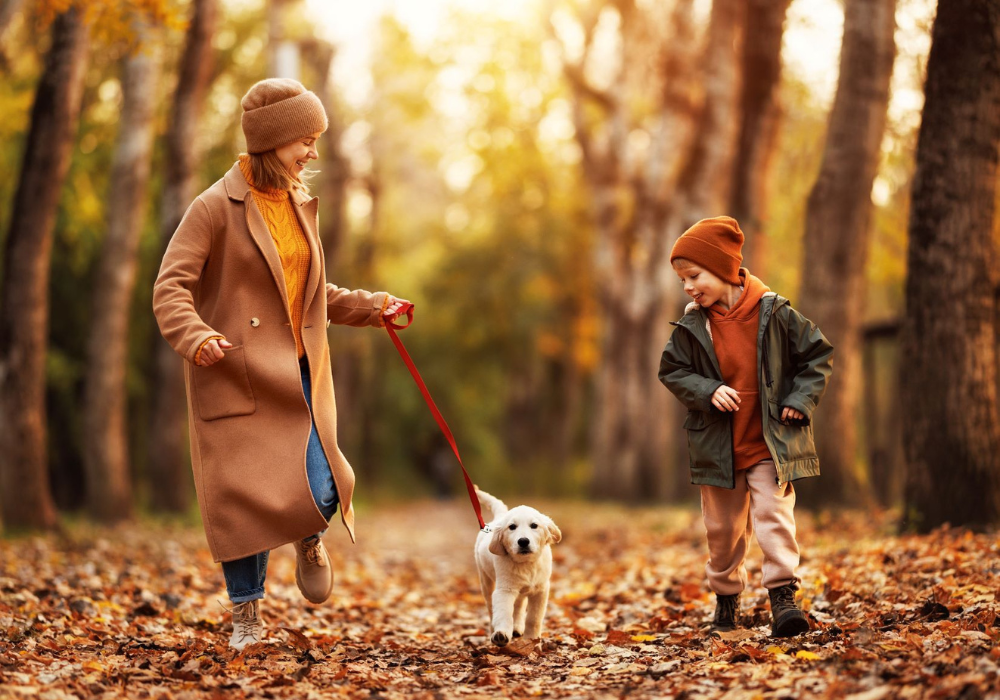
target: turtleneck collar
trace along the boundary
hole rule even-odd
[[[256,196],[275,201],[283,201],[289,198],[290,194],[287,190],[283,190],[257,187],[253,180],[249,154],[241,154],[238,159],[238,165],[248,184]]]

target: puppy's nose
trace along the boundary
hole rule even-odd
[[[518,543],[519,547],[525,548],[529,546],[530,542],[528,538],[519,538]]]

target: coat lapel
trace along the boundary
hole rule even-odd
[[[277,249],[261,213],[254,202],[251,190],[236,162],[224,178],[224,183],[229,197],[234,200],[243,202],[246,222],[249,232],[267,263],[276,286],[283,300],[287,313],[289,306],[283,271]]]
[[[318,232],[318,199],[314,197],[310,198],[298,192],[292,192],[294,210],[307,239],[311,252],[309,274],[303,297],[303,313],[309,308],[321,283],[323,249],[320,243]]]
[[[703,310],[696,305],[689,304],[683,317],[677,322],[673,322],[672,325],[685,327],[692,333],[702,346],[709,357],[711,362],[721,378],[721,369],[714,348],[714,344],[710,335],[707,316]]]

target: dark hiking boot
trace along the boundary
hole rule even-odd
[[[792,582],[791,584],[768,590],[772,614],[772,636],[783,637],[795,636],[808,631],[810,627],[807,616],[797,605],[795,601],[795,593],[797,586]]]
[[[723,595],[717,594],[717,604],[714,618],[709,633],[714,634],[736,630],[739,611],[739,604],[740,594],[728,595]]]

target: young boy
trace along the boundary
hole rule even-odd
[[[671,251],[671,263],[691,299],[662,355],[658,377],[689,410],[684,426],[688,433],[692,483],[699,485],[709,548],[707,571],[710,587],[718,596],[712,633],[736,629],[740,595],[747,585],[745,558],[754,527],[763,553],[762,584],[769,590],[773,636],[793,636],[809,630],[808,619],[795,603],[799,551],[795,536],[793,480],[820,474],[810,420],[830,375],[833,349],[820,330],[741,266],[744,236],[736,220],[723,216],[699,221],[680,237]]]

